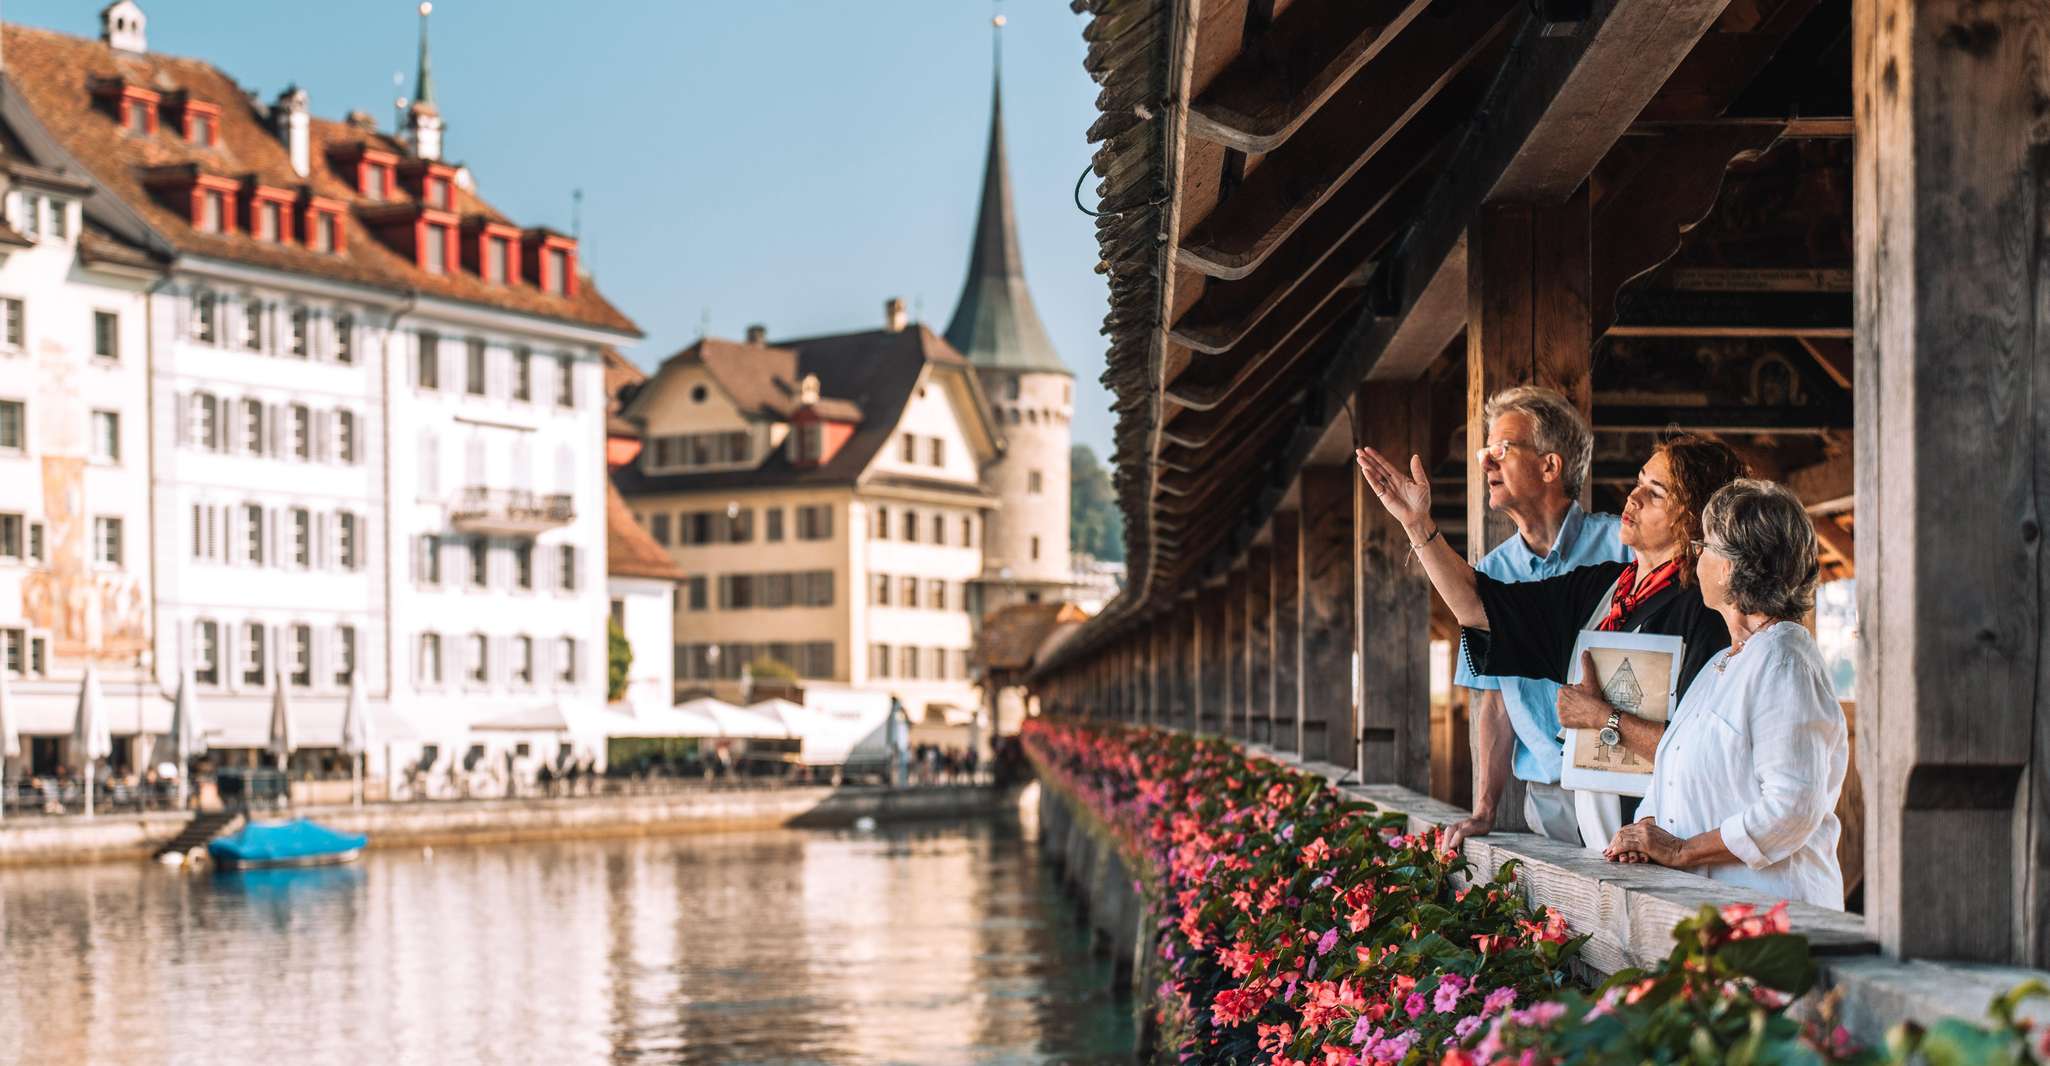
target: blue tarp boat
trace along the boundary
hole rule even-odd
[[[217,867],[223,869],[244,869],[268,867],[329,865],[349,862],[356,859],[368,840],[365,835],[338,833],[303,818],[286,822],[250,823],[236,833],[213,841],[208,845],[209,855]]]

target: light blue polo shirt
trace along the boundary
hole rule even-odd
[[[1631,551],[1620,543],[1620,519],[1612,514],[1588,515],[1575,503],[1570,506],[1548,555],[1540,556],[1531,551],[1520,535],[1513,535],[1486,555],[1476,570],[1500,581],[1511,583],[1550,578],[1584,566],[1633,559]],[[1477,676],[1470,671],[1463,649],[1459,655],[1455,684],[1472,689],[1499,689],[1515,735],[1512,764],[1516,779],[1554,784],[1560,780],[1563,756],[1556,702],[1559,686],[1553,682],[1521,677]]]

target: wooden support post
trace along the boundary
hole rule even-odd
[[[1586,414],[1591,410],[1590,364],[1593,338],[1589,295],[1591,279],[1587,188],[1585,184],[1562,205],[1542,207],[1508,203],[1484,207],[1468,235],[1468,433],[1468,555],[1475,562],[1515,531],[1512,522],[1487,508],[1485,480],[1474,452],[1486,442],[1485,401],[1496,392],[1515,385],[1536,384],[1560,390]]]
[[[2043,525],[2050,498],[2050,241],[2050,148],[2042,118],[2050,92],[2050,7],[2025,0],[1854,0],[1853,13],[1855,148],[1855,471],[1860,622],[1857,738],[1868,808],[1867,925],[1887,954],[2050,966],[2050,705],[2049,571],[2044,564]]]
[[[1247,624],[1247,655],[1249,738],[1254,743],[1273,744],[1273,662],[1271,606],[1272,594],[1272,550],[1264,544],[1251,549],[1248,554],[1245,608]]]
[[[1248,621],[1246,614],[1246,595],[1247,571],[1240,567],[1229,574],[1225,589],[1225,645],[1227,685],[1226,720],[1223,730],[1226,735],[1242,741],[1250,739],[1249,710],[1249,682],[1247,653]]]
[[[1352,530],[1354,466],[1341,466],[1305,466],[1300,473],[1301,514],[1299,592],[1301,628],[1300,716],[1303,724],[1302,756],[1306,759],[1350,767],[1356,763],[1353,697],[1354,576]]]
[[[1198,702],[1196,683],[1198,630],[1197,625],[1197,603],[1192,595],[1179,600],[1174,608],[1173,625],[1174,663],[1173,677],[1175,710],[1172,724],[1182,729],[1193,731],[1198,727]]]
[[[1485,479],[1474,452],[1486,442],[1486,398],[1505,388],[1528,383],[1562,391],[1584,414],[1591,411],[1591,367],[1592,329],[1588,191],[1585,183],[1560,205],[1490,204],[1468,230],[1467,429],[1467,553],[1475,563],[1515,531],[1511,521],[1487,508]],[[1506,783],[1497,810],[1497,829],[1522,828],[1522,785],[1512,778]]]
[[[1227,699],[1225,591],[1221,585],[1200,589],[1197,595],[1196,687],[1197,731],[1204,734],[1219,734],[1227,727],[1229,712]]]
[[[1430,637],[1431,587],[1421,567],[1410,564],[1408,535],[1372,495],[1363,478],[1353,477],[1357,625],[1355,629],[1360,732],[1358,765],[1364,782],[1399,784],[1423,793],[1430,787]],[[1391,456],[1430,455],[1428,383],[1369,383],[1358,389],[1356,409],[1361,438]]]
[[[1272,556],[1270,619],[1273,654],[1272,713],[1275,719],[1269,743],[1280,752],[1301,751],[1301,719],[1298,693],[1301,667],[1299,573],[1300,569],[1299,512],[1280,511],[1269,522],[1275,549]]]

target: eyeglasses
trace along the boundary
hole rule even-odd
[[[1728,559],[1734,559],[1735,555],[1729,547],[1706,540],[1690,540],[1690,545],[1693,551],[1697,556],[1705,551],[1711,551]]]
[[[1504,461],[1512,447],[1523,447],[1535,449],[1530,443],[1522,441],[1505,439],[1488,444],[1476,450],[1476,459],[1483,464],[1492,461],[1498,464]]]

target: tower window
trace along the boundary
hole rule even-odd
[[[1030,538],[1030,558],[1035,561],[1040,559],[1041,555],[1041,538],[1035,535]]]
[[[1027,485],[1028,494],[1038,495],[1043,493],[1043,476],[1041,471],[1033,470],[1028,472]]]

